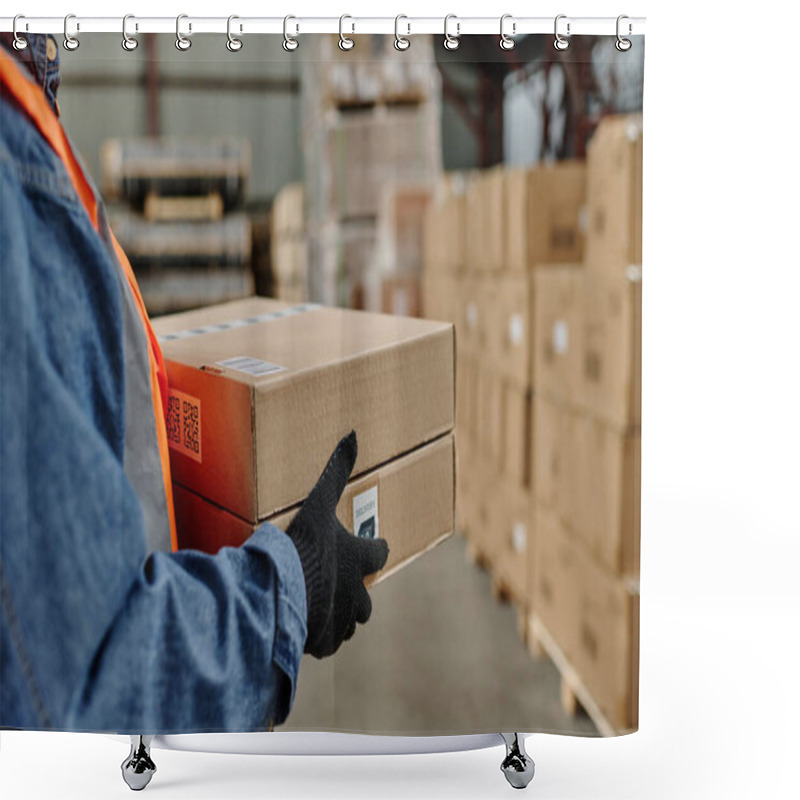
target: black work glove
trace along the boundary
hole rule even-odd
[[[355,463],[357,454],[356,433],[352,431],[337,446],[320,478],[287,529],[300,557],[306,585],[308,629],[305,652],[320,658],[331,655],[355,633],[356,623],[366,623],[371,614],[372,605],[363,577],[380,570],[386,562],[389,550],[385,540],[359,538],[349,533],[336,517],[336,507]]]

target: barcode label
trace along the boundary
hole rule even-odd
[[[202,464],[201,425],[201,407],[200,400],[191,396],[175,390],[170,390],[168,401],[167,428],[167,437],[169,447],[189,457]]]
[[[217,365],[232,369],[257,377],[266,375],[281,371],[286,368],[281,366],[250,357],[240,356],[217,362]]]

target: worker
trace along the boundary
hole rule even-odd
[[[357,457],[355,432],[343,438],[286,533],[265,523],[241,546],[212,555],[176,549],[165,419],[168,391],[165,366],[127,259],[110,231],[102,204],[60,124],[56,93],[59,84],[58,49],[53,37],[27,34],[25,49],[15,49],[11,35],[0,34],[0,571],[0,727],[149,734],[174,732],[267,730],[286,719],[294,699],[301,655],[330,656],[371,616],[371,601],[362,579],[384,566],[389,551],[385,541],[354,538],[339,522],[334,511]]]

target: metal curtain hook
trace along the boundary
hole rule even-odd
[[[459,37],[460,33],[460,23],[455,14],[449,14],[445,17],[444,26],[444,38],[443,45],[447,50],[452,51],[456,50],[460,45]],[[456,35],[454,36],[448,32],[448,24],[450,19],[456,19]]]
[[[15,50],[20,51],[26,50],[29,44],[27,39],[19,35],[17,29],[18,21],[21,19],[26,19],[24,15],[19,14],[14,16],[12,29],[13,33],[13,46]],[[28,26],[25,22],[25,30],[28,31]]]
[[[569,46],[569,40],[560,34],[558,29],[559,21],[562,19],[567,19],[567,15],[560,14],[555,17],[554,30],[555,39],[554,44],[555,49],[559,51],[565,51]],[[570,22],[567,22],[566,31],[567,29],[567,36],[571,36],[571,26]]]
[[[127,32],[127,20],[136,18],[132,14],[128,14],[123,17],[122,30],[122,40],[121,45],[123,49],[130,52],[136,49],[138,45],[138,41],[135,37],[131,37]],[[138,24],[136,24],[136,30],[138,30]]]
[[[296,16],[288,15],[284,17],[283,32],[284,40],[282,44],[285,51],[292,52],[298,48],[299,42],[297,38],[292,36],[288,33],[288,24],[290,20],[296,20]],[[296,32],[299,33],[299,25],[296,24]]]
[[[343,24],[346,19],[352,19],[351,15],[345,14],[340,17],[339,24],[339,39],[338,46],[343,51],[348,51],[352,49],[355,43],[353,39],[345,36],[343,32]],[[355,33],[355,23],[352,23],[352,32]]]
[[[231,52],[237,52],[242,49],[243,44],[242,40],[233,36],[231,29],[231,24],[233,20],[239,19],[239,17],[235,15],[231,15],[228,19],[227,24],[227,38],[226,47]],[[242,32],[242,27],[240,24],[240,32]]]
[[[176,19],[176,40],[175,45],[178,50],[185,51],[191,47],[191,40],[183,35],[181,32],[180,27],[181,20],[188,18],[188,14],[179,14]],[[189,23],[189,30],[191,33],[191,23]]]
[[[504,32],[504,24],[507,19],[513,19],[511,14],[504,14],[500,20],[500,34],[499,45],[501,49],[507,51],[513,49],[515,46],[515,40]],[[512,36],[516,34],[516,23],[512,21]]]
[[[410,46],[410,39],[406,37],[401,36],[399,32],[399,23],[401,19],[408,19],[406,15],[400,14],[395,19],[395,37],[394,46],[397,51],[406,51]],[[410,27],[410,23],[407,23],[407,32],[409,37],[411,32]]]
[[[627,20],[630,18],[626,15],[621,15],[617,18],[616,31],[617,40],[615,44],[616,49],[621,52],[625,52],[631,49],[632,45],[631,39],[623,38],[621,34],[621,24],[622,20]],[[631,35],[632,31],[632,26],[630,22],[628,22],[628,35]]]
[[[73,51],[79,47],[80,43],[78,39],[70,35],[68,29],[69,20],[76,18],[76,14],[67,14],[64,19],[64,40],[63,45],[66,50]],[[76,31],[80,31],[79,23],[76,23]]]

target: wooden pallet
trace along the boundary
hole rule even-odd
[[[534,613],[528,616],[527,633],[527,647],[534,657],[539,658],[545,653],[558,669],[561,675],[561,703],[566,713],[572,716],[577,712],[579,706],[585,710],[603,736],[615,736],[617,731],[595,701],[581,679],[541,620]]]
[[[491,561],[488,556],[471,538],[467,537],[466,542],[466,551],[468,562],[485,571],[491,571]]]

